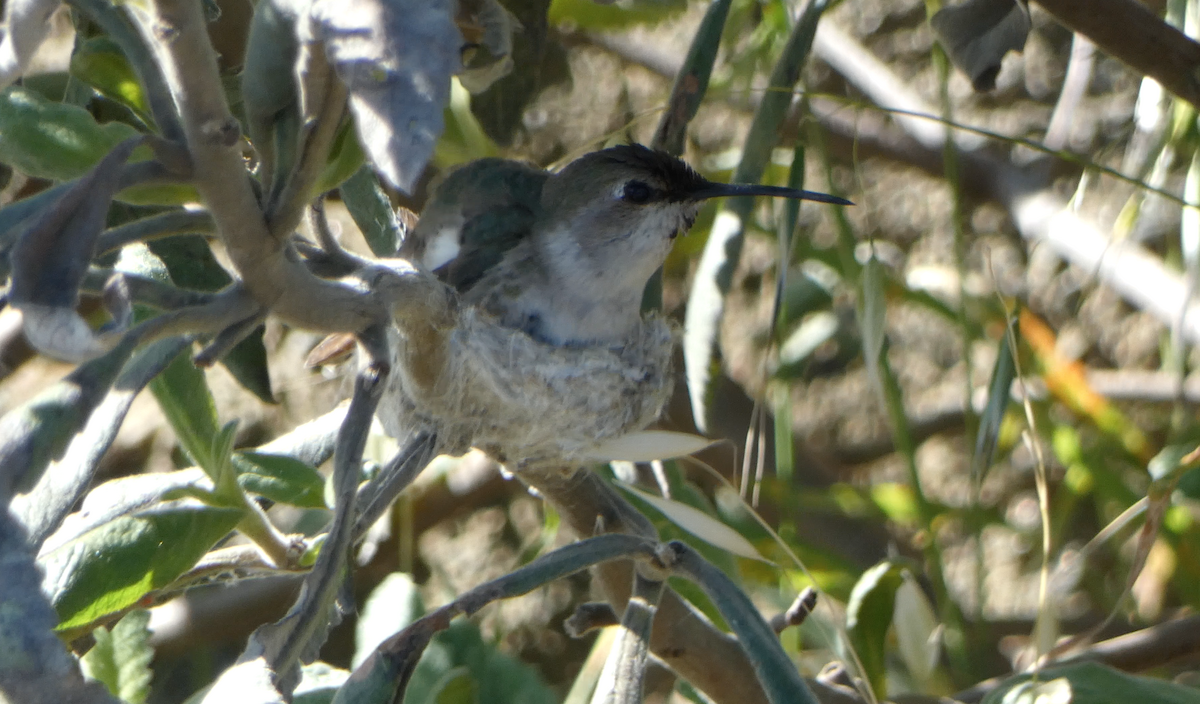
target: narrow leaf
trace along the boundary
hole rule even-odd
[[[882,393],[880,364],[886,338],[886,302],[884,292],[885,283],[882,265],[873,255],[866,263],[861,271],[862,297],[860,308],[860,325],[863,342],[863,352],[869,379],[878,392]]]
[[[736,531],[715,518],[691,506],[672,500],[651,495],[625,483],[617,483],[625,490],[654,507],[675,524],[689,533],[715,546],[742,557],[766,562],[770,562],[758,552],[750,542]]]
[[[584,459],[601,462],[616,461],[647,462],[694,454],[712,445],[713,441],[701,436],[673,431],[648,430],[628,434],[609,439],[585,453]]]
[[[371,169],[363,166],[340,186],[340,194],[351,216],[363,234],[373,253],[377,256],[393,256],[400,243],[402,227],[387,195],[383,191]]]
[[[1012,384],[1016,376],[1016,367],[1007,335],[1000,340],[988,390],[987,404],[980,418],[971,469],[973,478],[977,485],[982,482],[985,474],[992,463],[1004,418],[1010,401]]]
[[[982,704],[1041,704],[1046,701],[1055,704],[1074,702],[1080,704],[1127,704],[1131,702],[1154,702],[1158,704],[1200,704],[1200,690],[1160,679],[1129,674],[1096,662],[1082,662],[1058,667],[1045,668],[1034,674],[1022,674],[1010,678],[988,693]],[[1030,686],[1043,683],[1040,691]],[[1057,681],[1066,682],[1049,687],[1045,687]]]

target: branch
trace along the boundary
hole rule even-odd
[[[1127,64],[1137,71],[1153,78],[1177,96],[1200,107],[1200,45],[1175,28],[1164,22],[1143,4],[1134,0],[1038,0],[1039,4],[1065,25],[1089,38],[1102,50]]]

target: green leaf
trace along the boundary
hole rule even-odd
[[[1012,384],[1016,376],[1016,367],[1007,335],[1000,340],[996,360],[989,385],[987,404],[980,418],[971,470],[973,479],[977,484],[982,481],[993,459],[1005,414],[1009,404]]]
[[[686,0],[660,0],[615,4],[594,2],[593,0],[553,0],[549,9],[549,22],[553,25],[567,23],[583,29],[596,30],[612,30],[640,24],[651,24],[659,22],[683,11],[687,6]]]
[[[903,582],[905,568],[893,562],[884,561],[867,570],[854,586],[847,604],[846,625],[851,642],[858,654],[874,692],[881,700],[886,694],[885,649],[886,634],[891,625],[896,601],[896,593]]]
[[[240,452],[233,455],[233,463],[238,472],[238,483],[246,491],[280,503],[309,508],[325,508],[324,493],[324,477],[310,465],[292,457],[252,452]]]
[[[50,101],[39,94],[13,85],[0,93],[0,161],[30,176],[59,181],[78,178],[87,172],[119,143],[138,134],[137,129],[122,123],[98,124],[89,112],[80,107]],[[149,157],[149,151],[142,147],[141,158]]]
[[[70,72],[72,76],[88,84],[102,95],[130,107],[141,117],[145,118],[149,113],[149,107],[137,76],[117,43],[108,37],[95,37],[77,45],[70,62]]]
[[[267,354],[263,340],[265,326],[261,326],[232,348],[220,361],[239,383],[265,403],[274,404],[278,402],[273,394],[267,360]]]
[[[1200,690],[1157,679],[1128,674],[1095,662],[1085,662],[1066,666],[1043,669],[1037,676],[1037,682],[1044,684],[1063,679],[1069,686],[1070,701],[1074,704],[1127,704],[1131,702],[1153,702],[1157,704],[1200,704]],[[1033,675],[1023,674],[1009,679],[990,692],[983,700],[982,704],[1035,704],[1037,692],[1031,686]],[[1054,687],[1055,693],[1067,689],[1060,684]],[[1050,695],[1051,691],[1041,690],[1041,694]]]
[[[363,166],[340,186],[341,197],[351,216],[361,231],[373,253],[377,256],[393,256],[399,244],[400,226],[391,203],[370,167]]]
[[[164,587],[193,566],[218,541],[234,529],[243,515],[239,509],[217,508],[190,501],[181,501],[163,505],[129,516],[123,516],[85,533],[48,553],[38,560],[45,574],[43,586],[60,617],[59,630],[78,628],[135,604],[150,591]]]
[[[428,704],[474,704],[479,701],[478,686],[467,667],[457,667],[446,672],[438,682],[433,686],[431,694],[427,700]]]
[[[364,165],[365,155],[356,137],[352,119],[347,121],[340,129],[331,148],[330,158],[318,179],[314,191],[315,197],[337,188],[358,171]]]
[[[185,349],[168,365],[167,369],[150,383],[150,388],[175,432],[182,447],[195,463],[202,467],[219,486],[219,461],[212,453],[213,442],[218,432],[218,420],[214,401],[202,371],[193,364],[189,349]]]
[[[129,704],[143,704],[148,697],[153,674],[149,666],[155,654],[149,643],[149,612],[139,608],[125,615],[110,631],[102,626],[93,631],[95,645],[80,659],[85,675],[103,683],[114,696]]]

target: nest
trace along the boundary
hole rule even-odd
[[[516,468],[538,464],[583,461],[591,448],[605,440],[645,428],[659,416],[672,391],[671,363],[676,331],[659,315],[649,316],[620,347],[556,347],[539,342],[524,333],[498,324],[490,316],[472,307],[462,308],[455,324],[440,341],[441,359],[432,378],[422,378],[413,367],[429,368],[429,360],[405,359],[409,341],[396,331],[399,364],[394,364],[377,414],[387,431],[397,438],[421,428],[437,430],[439,451],[459,455],[473,446]]]

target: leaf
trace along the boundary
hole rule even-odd
[[[954,65],[968,75],[976,91],[989,91],[993,89],[1004,55],[1009,51],[1022,51],[1031,27],[1027,0],[967,0],[961,3],[943,8],[930,18],[930,24]]]
[[[381,643],[410,624],[424,613],[424,606],[417,587],[409,574],[395,572],[385,577],[372,592],[364,605],[355,629],[355,648],[352,667],[357,669]]]
[[[1042,669],[1035,677],[1042,684],[1064,679],[1069,686],[1070,702],[1077,704],[1128,704],[1132,702],[1153,702],[1157,704],[1200,704],[1200,690],[1158,679],[1125,673],[1095,662],[1083,662],[1075,664]],[[1035,693],[1027,684],[1033,681],[1034,675],[1022,674],[1006,680],[984,697],[982,704],[1044,704],[1047,700],[1058,704],[1062,699],[1038,700],[1033,697]],[[1044,694],[1056,694],[1065,689],[1061,684],[1043,691]]]
[[[51,101],[36,93],[21,87],[11,86],[0,93],[0,161],[30,176],[58,181],[63,181],[81,177],[121,142],[138,134],[134,127],[121,123],[98,124],[89,112],[80,107]]]
[[[340,186],[340,192],[343,202],[364,236],[373,253],[377,256],[393,256],[399,246],[402,233],[402,227],[387,195],[383,191],[371,169],[363,166]]]
[[[241,510],[207,506],[189,499],[163,505],[116,519],[84,534],[40,557],[38,561],[45,573],[43,586],[60,617],[59,631],[81,627],[135,604],[150,591],[164,587],[193,566],[219,540],[232,531],[242,516]]]
[[[1016,377],[1016,367],[1008,337],[1006,334],[1000,341],[988,391],[987,404],[980,418],[971,469],[972,477],[977,484],[981,482],[992,463],[1002,425],[1010,400],[1012,383]]]
[[[214,481],[218,483],[219,471],[218,459],[212,455],[212,444],[218,433],[218,420],[214,401],[203,372],[194,365],[189,354],[190,350],[184,349],[164,371],[150,383],[150,388],[176,434],[181,446],[191,459],[204,470]]]
[[[616,461],[647,462],[694,454],[712,445],[713,441],[701,436],[673,431],[647,430],[628,434],[608,439],[585,453],[584,459],[601,462]]]
[[[886,339],[886,301],[884,293],[884,276],[882,265],[874,255],[865,264],[862,270],[862,298],[860,310],[860,324],[863,342],[863,352],[869,379],[874,387],[882,394],[881,375],[880,365]]]
[[[267,359],[267,354],[264,343],[265,326],[259,326],[221,358],[220,362],[243,387],[252,393],[265,403],[274,404],[279,403],[273,394]]]
[[[926,595],[909,572],[905,570],[902,582],[896,590],[893,621],[898,643],[899,652],[913,678],[923,687],[931,678],[940,658],[942,628]]]
[[[681,12],[687,8],[686,0],[666,0],[645,2],[613,3],[597,2],[593,0],[553,0],[549,12],[549,20],[552,25],[559,25],[565,23],[587,30],[610,30],[624,28],[639,24],[655,24]]]
[[[238,483],[245,490],[279,503],[311,508],[325,508],[324,493],[325,480],[313,466],[292,457],[251,452],[240,452],[233,455],[233,463],[238,472]]]
[[[865,571],[853,588],[847,605],[846,626],[851,642],[857,652],[875,695],[882,700],[886,694],[885,641],[888,630],[891,625],[896,604],[896,594],[904,579],[904,568],[894,562],[884,561]]]
[[[78,44],[71,57],[70,75],[89,85],[102,95],[128,106],[144,119],[148,119],[149,107],[137,75],[117,43],[108,37],[95,37]]]
[[[127,614],[110,630],[100,626],[92,633],[96,644],[80,659],[84,672],[88,677],[102,682],[112,694],[128,704],[143,704],[148,697],[153,674],[149,666],[155,654],[149,643],[149,611],[139,608]]]
[[[76,311],[80,286],[95,252],[95,243],[104,226],[110,204],[119,184],[118,173],[132,152],[142,142],[141,138],[133,138],[118,145],[35,220],[15,244],[9,258],[13,269],[10,302],[22,312],[24,331],[31,344],[42,353],[68,361],[81,362],[96,358],[112,349],[121,338],[128,320],[115,320],[115,329],[94,333]],[[0,143],[5,138],[0,130]]]
[[[693,281],[686,313],[683,346],[686,376],[696,426],[702,433],[708,428],[710,383],[718,367],[714,354],[725,302],[740,255],[746,221],[754,204],[751,198],[738,198],[731,201],[715,220]],[[793,99],[792,89],[808,56],[820,17],[828,4],[827,0],[813,0],[806,4],[771,74],[768,85],[751,124],[733,180],[738,183],[754,183],[759,181],[778,141],[779,128],[786,116]]]
[[[240,704],[285,704],[286,701],[275,686],[275,674],[261,656],[252,660],[240,662],[225,670],[209,689],[189,699],[189,704],[229,704],[233,702]]]
[[[691,506],[672,500],[655,496],[619,481],[618,486],[652,506],[685,531],[717,547],[742,557],[771,563],[760,554],[749,541],[736,531],[715,518]]]
[[[0,87],[6,87],[22,76],[31,58],[48,34],[52,25],[50,19],[60,4],[59,0],[6,0],[4,10],[4,21],[5,31],[0,44]]]
[[[464,42],[453,20],[455,3],[445,0],[314,0],[310,9],[314,38],[324,43],[327,57],[349,92],[351,109],[362,148],[377,171],[392,185],[410,193],[433,152],[434,145],[443,130],[443,109],[449,102],[451,76],[461,69],[459,54]]]
[[[732,0],[715,0],[709,6],[702,21],[693,38],[682,67],[676,76],[667,108],[661,118],[651,146],[679,156],[684,150],[688,124],[695,116],[706,93]]]
[[[467,667],[456,667],[445,673],[439,681],[435,683],[427,700],[428,704],[473,704],[479,700],[479,688]]]

